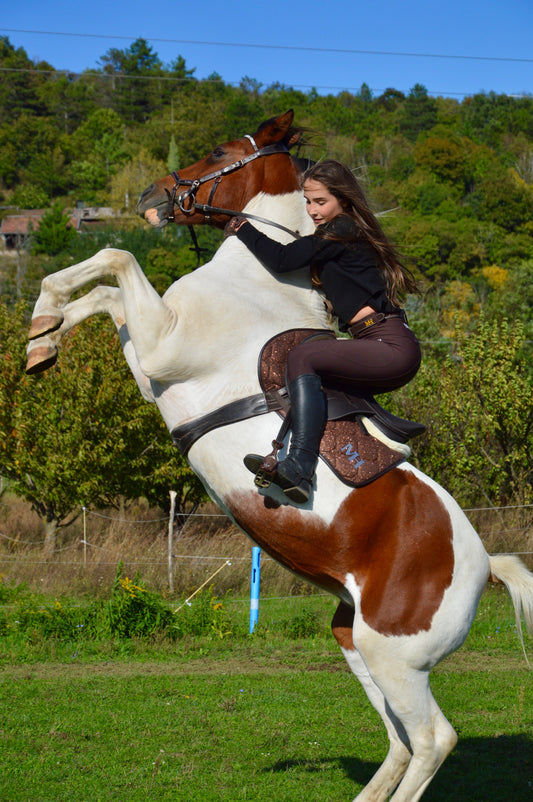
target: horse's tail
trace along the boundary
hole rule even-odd
[[[522,616],[529,634],[533,636],[533,575],[521,561],[514,555],[501,554],[489,556],[491,574],[489,578],[492,582],[500,582],[504,584],[511,597],[515,613],[517,630],[527,664],[531,667],[525,649],[522,627]]]

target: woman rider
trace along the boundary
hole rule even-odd
[[[367,394],[384,393],[401,387],[411,380],[418,371],[421,357],[418,341],[408,326],[400,302],[400,296],[417,290],[413,276],[401,263],[368,204],[358,183],[349,168],[335,160],[324,160],[310,167],[303,176],[302,182],[307,211],[315,225],[315,233],[283,245],[269,238],[239,216],[233,217],[227,226],[268,269],[277,274],[304,268],[310,270],[312,282],[324,295],[328,306],[338,320],[339,329],[350,334],[350,338],[330,338],[306,341],[293,348],[288,355],[287,378],[292,420],[292,435],[288,455],[278,465],[272,479],[292,502],[305,503],[309,497],[326,419],[326,400],[321,383]],[[264,457],[250,453],[244,460],[246,467],[255,474],[260,468]]]

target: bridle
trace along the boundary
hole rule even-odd
[[[215,193],[223,177],[245,166],[260,157],[282,153],[291,156],[287,147],[283,142],[276,143],[259,148],[251,135],[246,134],[243,138],[248,139],[254,149],[252,153],[216,171],[195,179],[185,179],[180,177],[178,171],[172,171],[171,175],[174,180],[174,184],[171,191],[167,190],[168,202],[165,219],[175,223],[175,207],[178,206],[181,213],[187,216],[199,211],[204,214],[205,222],[209,224],[213,213],[226,215],[230,217],[238,215],[274,226],[290,234],[295,238],[299,238],[300,234],[276,222],[265,219],[249,213],[217,207],[212,205]],[[200,204],[196,202],[196,194],[200,186],[208,181],[213,181],[207,204]],[[192,226],[188,226],[194,243],[194,248],[200,260],[200,252]],[[188,187],[185,191],[179,192],[180,187]]]

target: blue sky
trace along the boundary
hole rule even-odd
[[[417,82],[425,85],[430,94],[458,97],[482,91],[519,95],[533,93],[533,0],[449,0],[437,3],[433,0],[344,0],[340,2],[285,0],[226,2],[199,1],[155,3],[137,0],[92,0],[86,3],[58,0],[49,3],[33,0],[15,3],[3,0],[0,33],[8,37],[13,45],[23,47],[31,58],[47,60],[54,68],[76,71],[98,67],[98,59],[112,47],[124,49],[140,36],[146,38],[165,64],[181,54],[198,79],[217,71],[226,82],[236,84],[247,75],[265,86],[277,82],[306,91],[314,86],[320,94],[344,90],[357,91],[365,82],[376,96],[389,87],[408,92]]]

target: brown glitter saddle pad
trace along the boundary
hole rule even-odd
[[[359,398],[349,394],[324,388],[328,399],[328,418],[320,449],[320,456],[343,482],[354,487],[364,486],[405,461],[411,451],[403,444],[408,438],[423,431],[424,427],[396,417],[382,409],[371,396]],[[259,361],[259,378],[264,394],[277,392],[285,388],[285,369],[288,352],[296,345],[308,339],[334,337],[333,332],[326,330],[304,329],[292,329],[277,335],[267,342],[262,350]],[[369,433],[368,429],[386,433],[385,440],[395,440],[394,424],[398,425],[397,434],[398,448],[393,448]],[[285,417],[286,411],[282,409],[278,413]],[[385,424],[381,423],[379,417],[382,413]]]

